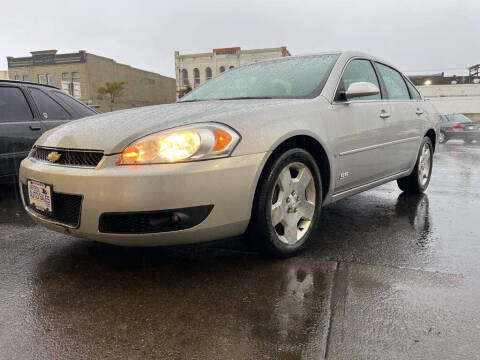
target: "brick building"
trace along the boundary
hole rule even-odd
[[[125,90],[114,106],[114,110],[173,102],[175,101],[175,79],[135,68],[128,65],[120,64],[111,59],[81,51],[75,53],[57,54],[57,50],[31,51],[32,56],[26,57],[7,57],[9,78],[13,80],[19,80],[50,84],[63,90],[87,104],[100,106],[100,111],[110,111],[107,103],[99,98],[97,90],[100,86],[104,86],[106,82],[125,81]]]
[[[291,55],[285,46],[280,47],[259,49],[243,50],[239,47],[223,48],[213,49],[213,52],[190,54],[181,54],[175,50],[175,61],[176,83],[177,96],[183,92],[187,88],[195,88],[225,71],[243,65],[263,60],[287,56]]]

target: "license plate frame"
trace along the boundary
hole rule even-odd
[[[28,204],[36,210],[42,212],[49,214],[53,214],[53,185],[44,183],[36,180],[31,179],[27,179],[27,188]]]

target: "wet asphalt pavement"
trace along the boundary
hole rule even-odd
[[[146,249],[125,249],[77,239],[50,231],[35,224],[24,214],[14,187],[4,186],[0,194],[0,359],[317,359],[325,357],[329,359],[480,359],[480,144],[465,145],[453,142],[439,147],[435,157],[433,178],[427,193],[421,196],[405,196],[391,183],[328,206],[323,211],[320,229],[315,239],[301,256],[282,261],[266,260],[244,247],[241,238],[200,246]]]

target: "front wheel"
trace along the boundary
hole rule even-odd
[[[397,184],[401,190],[407,193],[417,194],[422,193],[427,189],[431,178],[433,163],[433,146],[429,137],[424,137],[422,141],[418,155],[416,164],[411,174],[408,176],[397,180]]]
[[[306,150],[295,148],[287,151],[277,157],[266,170],[259,184],[249,237],[258,244],[263,253],[270,256],[281,258],[290,256],[300,251],[311,236],[318,223],[322,201],[322,187],[319,169],[313,157]]]

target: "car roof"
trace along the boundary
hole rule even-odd
[[[0,79],[0,84],[4,83],[21,84],[25,84],[35,86],[52,88],[53,89],[60,90],[56,87],[51,85],[35,83],[31,82],[18,80]]]

